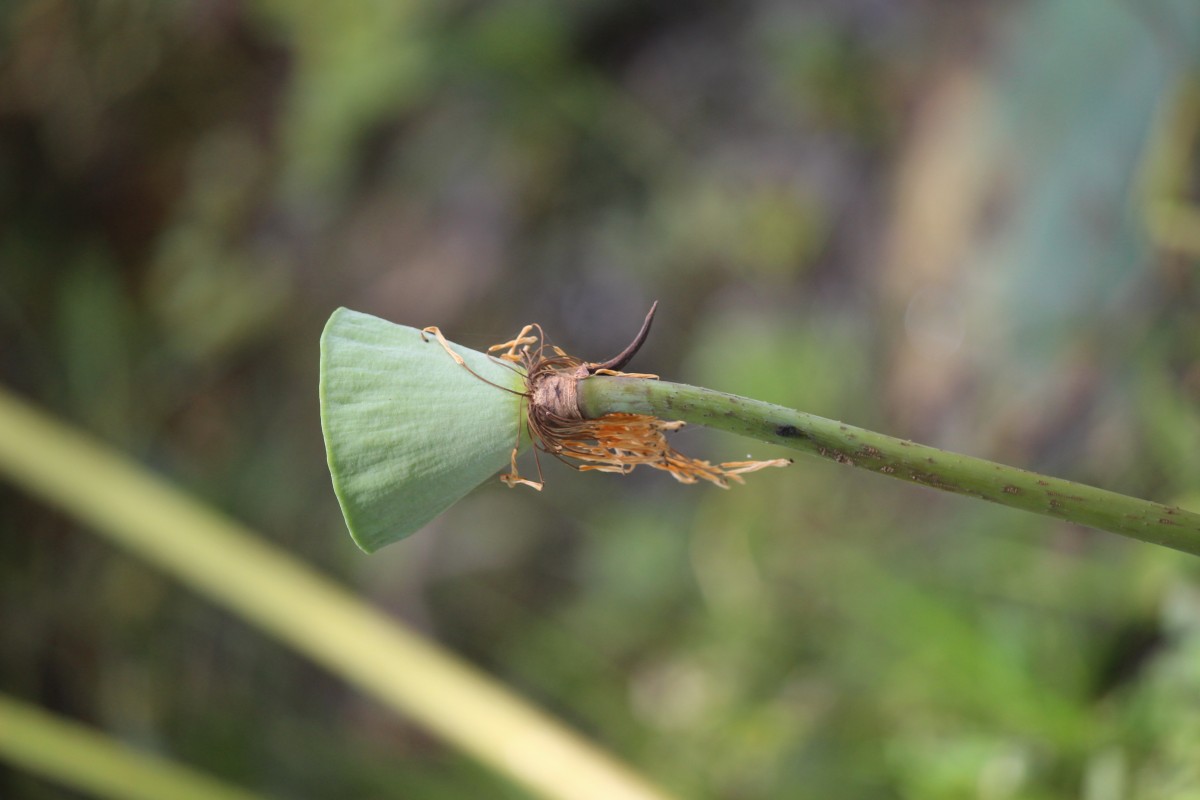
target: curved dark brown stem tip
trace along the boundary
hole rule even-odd
[[[596,363],[590,363],[586,365],[588,373],[592,374],[600,370],[619,371],[629,363],[644,343],[649,333],[656,310],[659,301],[654,301],[646,316],[641,328],[634,340],[618,355],[604,362]]]

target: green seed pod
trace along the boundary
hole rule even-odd
[[[365,314],[339,307],[330,318],[321,337],[320,396],[322,427],[333,485],[351,535],[360,548],[369,553],[411,534],[499,470],[509,464],[523,420],[524,372],[517,367],[451,343],[470,371],[456,362],[433,336]]]

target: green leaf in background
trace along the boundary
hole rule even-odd
[[[320,393],[322,426],[334,488],[353,539],[367,553],[410,535],[508,463],[522,420],[522,398],[483,381],[480,377],[518,393],[524,390],[523,373],[480,353],[451,344],[478,378],[456,363],[432,336],[423,338],[419,330],[339,307],[329,319],[321,339]]]

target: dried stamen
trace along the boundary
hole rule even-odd
[[[641,464],[666,471],[681,483],[693,484],[702,479],[727,489],[730,481],[744,483],[743,474],[768,467],[790,465],[790,459],[717,463],[686,457],[670,446],[664,434],[682,429],[684,421],[670,422],[642,414],[611,413],[595,419],[585,419],[578,407],[578,382],[592,375],[657,378],[653,375],[620,372],[646,340],[658,302],[654,302],[633,342],[614,358],[604,362],[584,362],[547,343],[540,325],[526,325],[513,340],[489,348],[488,353],[498,359],[525,368],[525,400],[527,425],[536,449],[551,454],[580,471],[597,471],[627,474]],[[511,472],[500,477],[510,488],[520,484],[542,489],[540,462],[538,462],[539,481],[523,479],[515,466],[521,435],[511,454]],[[454,352],[435,326],[421,332],[433,334],[455,361],[470,371],[461,356]],[[545,355],[548,347],[554,355]]]

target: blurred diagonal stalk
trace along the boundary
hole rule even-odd
[[[59,718],[39,708],[0,695],[0,756],[36,773],[96,796],[129,800],[254,800],[261,796],[228,786],[210,777],[161,758],[140,753],[80,724]]]
[[[1024,470],[899,439],[776,405],[687,385],[646,379],[602,377],[590,377],[579,383],[579,407],[587,418],[614,412],[639,413],[711,427],[826,458],[830,460],[940,490],[973,497],[1200,555],[1200,514]]]
[[[194,500],[120,454],[73,431],[0,388],[0,474],[163,569],[287,643],[319,664],[539,796],[587,800],[666,797],[657,788],[491,679],[262,540],[256,533]]]
[[[1200,147],[1200,81],[1193,78],[1181,81],[1176,91],[1164,98],[1143,165],[1145,187],[1141,205],[1147,231],[1157,246],[1186,255],[1200,256],[1200,206],[1191,200],[1193,188],[1191,181]]]

